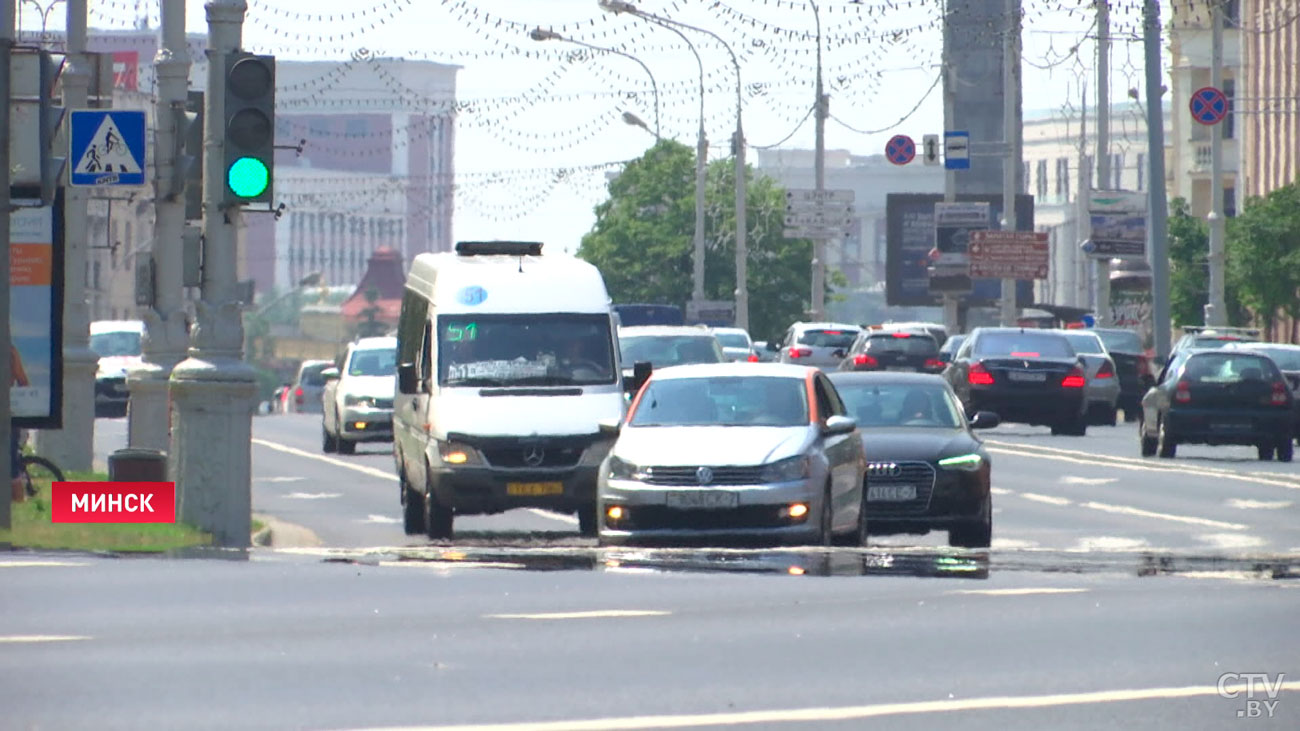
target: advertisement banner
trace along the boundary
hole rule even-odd
[[[1134,192],[1096,190],[1089,193],[1088,206],[1091,229],[1090,241],[1084,252],[1095,258],[1144,258],[1147,221],[1147,194]]]
[[[30,429],[61,428],[62,375],[63,258],[63,196],[60,188],[53,206],[20,208],[10,214],[11,237],[10,254],[10,296],[11,360],[13,379],[10,390],[10,405],[14,427]],[[10,193],[16,204],[39,205],[38,190],[15,189]]]
[[[113,76],[115,88],[131,91],[138,91],[139,51],[114,51],[112,54]]]

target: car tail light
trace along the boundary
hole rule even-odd
[[[1189,382],[1185,380],[1180,380],[1176,385],[1175,400],[1178,403],[1186,404],[1191,402],[1190,386]]]
[[[812,353],[811,349],[805,348],[791,347],[789,350],[789,356],[794,359],[806,357],[810,357]]]
[[[878,366],[878,362],[876,358],[867,354],[864,353],[853,356],[853,362],[856,367],[874,367]]]
[[[1115,375],[1114,368],[1111,361],[1104,361],[1097,373],[1096,378],[1101,379],[1113,378]]]
[[[1274,382],[1270,401],[1273,406],[1284,406],[1287,402],[1287,386],[1285,382]]]
[[[930,369],[941,369],[945,368],[945,364],[943,361],[936,358],[929,358],[924,362],[924,367]]]
[[[299,404],[303,403],[304,395],[304,390],[300,387],[295,390],[295,396],[296,400]]]
[[[746,361],[753,363],[760,362],[759,356],[751,353],[748,357]]]
[[[910,338],[912,334],[903,332],[896,332],[892,333],[892,337],[897,338]]]
[[[1086,379],[1082,370],[1079,366],[1075,366],[1064,378],[1060,385],[1065,388],[1083,388],[1086,384]]]
[[[977,362],[971,365],[968,374],[968,382],[972,385],[991,385],[995,382],[993,376],[981,362]]]

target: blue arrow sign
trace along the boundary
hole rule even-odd
[[[145,184],[145,113],[141,111],[115,110],[72,110],[70,114],[70,170],[69,181],[72,186],[135,186]]]

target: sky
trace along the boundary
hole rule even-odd
[[[683,37],[639,17],[605,12],[593,0],[248,0],[243,48],[287,59],[345,61],[358,52],[459,64],[457,100],[470,106],[457,117],[456,167],[457,173],[455,239],[530,238],[572,252],[594,223],[593,207],[605,197],[605,175],[620,162],[638,157],[655,142],[652,134],[621,119],[630,110],[654,130],[656,115],[648,68],[657,85],[659,134],[694,147],[700,119],[700,70]],[[751,165],[759,147],[812,148],[817,19],[822,29],[822,67],[832,115],[826,126],[826,148],[878,155],[893,134],[920,135],[943,132],[941,89],[936,83],[941,52],[942,0],[822,0],[815,6],[806,0],[644,0],[638,9],[715,33],[730,46],[740,67],[743,126]],[[1023,67],[1025,111],[1077,109],[1081,82],[1092,89],[1096,58],[1091,0],[1024,0]],[[704,118],[711,159],[728,156],[736,119],[737,83],[730,54],[708,33],[679,28],[697,49],[704,69]],[[1129,88],[1144,85],[1139,2],[1112,2],[1112,98],[1124,102]],[[91,28],[130,28],[143,16],[157,28],[157,1],[91,0]],[[540,26],[577,41],[631,54],[641,61],[559,40],[532,41],[527,31]],[[206,33],[203,4],[190,0],[186,9],[188,33]],[[21,28],[40,30],[34,0],[24,0]],[[49,29],[62,28],[58,7],[50,16]]]

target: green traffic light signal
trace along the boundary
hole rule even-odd
[[[253,198],[263,193],[269,185],[269,172],[265,163],[257,158],[249,157],[242,157],[235,161],[228,170],[227,179],[230,190],[237,196],[244,198]]]

